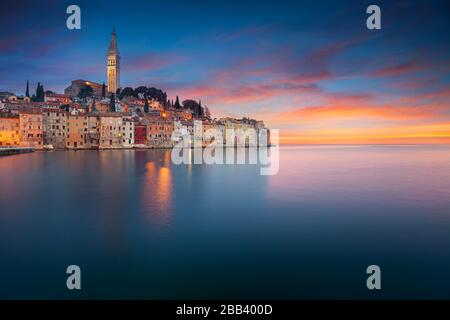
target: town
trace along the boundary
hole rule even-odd
[[[38,83],[34,94],[30,94],[29,82],[24,83],[24,95],[18,95],[8,92],[0,92],[0,147],[23,147],[37,150],[123,149],[132,148],[170,148],[174,146],[173,132],[178,127],[186,128],[193,137],[196,125],[202,128],[203,143],[210,143],[219,137],[225,137],[225,131],[244,132],[248,129],[268,137],[270,132],[265,127],[264,122],[248,118],[235,119],[230,117],[222,118],[213,118],[208,107],[202,106],[202,102],[189,99],[180,102],[178,95],[175,100],[169,100],[165,91],[152,87],[141,86],[134,88],[128,87],[120,88],[120,57],[114,28],[107,54],[107,84],[81,79],[73,80],[63,93],[57,93],[44,89],[43,84]]]

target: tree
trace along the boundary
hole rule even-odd
[[[27,79],[26,90],[26,97],[30,97],[29,92],[29,82]]]
[[[159,89],[152,87],[147,89],[147,98],[149,98],[157,101],[163,104],[167,99],[167,94],[160,89]]]
[[[106,96],[106,87],[104,82],[102,85],[102,98],[103,100]]]
[[[93,95],[93,88],[91,86],[87,85],[83,85],[80,89],[79,94],[78,92],[78,97],[86,101],[87,96],[88,97],[92,97]]]
[[[44,102],[45,95],[43,85],[42,85],[38,82],[36,90],[36,93],[34,97],[33,96],[33,101],[40,102]]]
[[[174,105],[174,106],[176,109],[180,109],[181,107],[180,103],[179,102],[179,98],[180,97],[176,96],[176,101]]]
[[[144,111],[146,113],[150,112],[149,111],[149,106],[147,98],[146,100],[145,98]]]
[[[182,103],[184,108],[190,109],[191,110],[195,113],[199,112],[198,111],[199,105],[197,101],[189,99],[182,101]]]
[[[119,94],[119,98],[122,99],[124,97],[131,97],[135,96],[135,92],[134,92],[133,88],[129,87],[125,87]]]
[[[206,118],[211,119],[211,115],[208,107],[206,105],[205,107],[205,111],[204,109],[205,116]]]
[[[148,97],[147,96],[147,89],[148,91],[147,87],[143,86],[138,86],[140,87],[135,88],[134,92],[136,97],[139,97],[140,95],[144,98]]]
[[[201,101],[200,99],[197,111],[197,116],[200,118],[204,116],[204,110],[201,105]]]
[[[110,111],[112,112],[116,112],[115,101],[115,96],[113,92],[110,97]]]

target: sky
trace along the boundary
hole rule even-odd
[[[24,94],[27,79],[33,92],[40,81],[46,90],[61,92],[76,78],[106,83],[106,54],[113,26],[115,26],[121,59],[121,87],[153,86],[165,90],[170,98],[202,100],[214,116],[250,117],[263,120],[268,127],[280,130],[281,144],[389,144],[450,143],[450,3],[446,1],[283,1],[187,1],[56,1],[7,1],[0,3],[0,90]],[[75,3],[81,8],[81,30],[68,30],[66,26],[66,7]],[[376,3],[381,9],[381,30],[369,30],[366,26],[366,7]]]

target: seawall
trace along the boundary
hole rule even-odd
[[[30,148],[14,147],[4,147],[0,148],[0,156],[14,155],[18,154],[34,152],[35,151],[34,148]]]

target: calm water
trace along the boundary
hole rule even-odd
[[[139,151],[99,151],[36,153],[0,158],[0,298],[450,298],[450,146],[391,146],[317,147],[285,147],[280,150],[280,172],[274,176],[260,176],[257,165],[193,165],[173,166],[170,160],[170,152],[161,150]],[[366,266],[377,263],[382,269],[382,291],[375,292],[366,290]],[[82,291],[66,290],[66,266],[78,264],[82,270]]]

